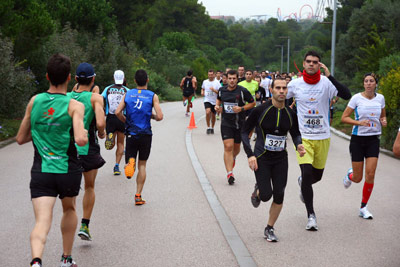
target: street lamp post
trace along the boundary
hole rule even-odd
[[[288,41],[288,45],[287,60],[287,73],[289,73],[289,67],[290,51],[290,36],[280,36],[279,38],[283,39],[287,39]]]
[[[333,20],[332,31],[332,35],[331,54],[331,75],[334,76],[335,68],[335,52],[336,34],[336,23],[337,5],[337,0],[334,0],[334,5]]]
[[[280,47],[281,49],[281,64],[280,73],[284,72],[283,71],[283,45],[275,45],[276,47]]]

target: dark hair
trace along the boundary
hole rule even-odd
[[[147,82],[148,78],[148,76],[145,70],[141,69],[140,69],[136,71],[135,76],[135,80],[137,85],[140,86],[145,86]]]
[[[372,73],[366,73],[364,76],[364,81],[367,76],[372,76],[375,80],[376,83],[378,83],[378,79],[376,75],[377,74],[370,72]]]
[[[245,73],[250,72],[253,74],[253,71],[248,69],[248,70],[245,71]]]
[[[230,75],[236,75],[237,79],[238,77],[238,72],[235,70],[230,70],[227,72],[227,76]]]
[[[217,70],[217,74],[218,72],[223,73],[221,70]]]
[[[212,69],[209,69],[208,72],[212,72],[214,73],[216,72]]]
[[[57,86],[64,83],[67,79],[70,73],[71,69],[71,63],[70,58],[62,54],[58,53],[52,56],[49,60],[47,66],[47,72],[50,82],[52,85]]]
[[[223,73],[222,76],[226,76],[227,78],[227,73]]]
[[[239,65],[238,68],[243,67],[244,69],[244,65]]]
[[[187,76],[191,76],[193,73],[193,71],[192,70],[188,70],[187,75]]]
[[[77,82],[81,85],[89,85],[92,81],[93,77],[88,78],[84,77],[76,77]]]
[[[312,50],[310,51],[309,51],[305,54],[304,59],[305,61],[307,57],[307,56],[311,56],[318,57],[319,61],[321,61],[321,57],[320,56],[316,51]]]
[[[276,78],[276,79],[272,81],[271,86],[271,88],[274,88],[276,80],[277,81],[285,81],[286,84],[286,80],[282,78],[278,77],[280,78]]]

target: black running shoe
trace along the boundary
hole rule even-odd
[[[277,242],[278,240],[278,239],[274,233],[274,228],[270,228],[266,227],[264,231],[265,239],[266,237],[267,241],[272,242]]]
[[[211,133],[211,129],[207,129],[206,133],[209,135]]]
[[[235,181],[235,179],[232,173],[230,173],[230,175],[229,173],[227,177],[229,185],[233,185]]]
[[[251,202],[254,208],[258,208],[260,204],[261,201],[258,195],[258,186],[259,185],[255,184],[255,188],[251,196]]]
[[[214,129],[212,127],[210,130],[210,134],[214,134]]]

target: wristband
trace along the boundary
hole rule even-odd
[[[245,111],[244,107],[242,107],[241,110],[242,112]]]

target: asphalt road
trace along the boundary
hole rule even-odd
[[[223,150],[218,121],[213,135],[206,135],[205,119],[200,119],[204,114],[202,99],[197,99],[193,105],[198,128],[191,131],[191,141],[198,159],[220,202],[257,265],[268,266],[400,266],[400,161],[385,155],[380,155],[376,176],[376,182],[368,207],[374,216],[374,220],[364,220],[357,216],[361,199],[362,184],[354,184],[347,190],[343,189],[342,180],[351,163],[348,151],[348,141],[333,135],[328,160],[322,181],[314,186],[315,206],[319,228],[319,232],[309,232],[304,229],[307,221],[305,206],[300,201],[297,180],[300,171],[292,148],[289,144],[289,174],[283,211],[275,227],[279,243],[269,243],[263,237],[270,203],[262,203],[257,210],[251,206],[250,197],[255,181],[254,175],[247,166],[247,160],[243,151],[239,156],[234,170],[236,181],[234,187],[227,184],[223,158]],[[75,238],[73,256],[80,267],[91,266],[239,266],[236,259],[207,200],[194,170],[186,148],[185,137],[190,118],[184,117],[184,108],[181,102],[162,103],[164,121],[152,122],[154,135],[152,149],[147,168],[147,180],[142,194],[148,203],[143,206],[134,206],[135,179],[128,180],[123,176],[112,176],[112,169],[115,162],[114,151],[105,151],[102,140],[102,154],[107,163],[99,172],[96,182],[96,202],[90,225],[93,242],[88,242]],[[34,225],[34,219],[29,190],[30,171],[33,157],[33,148],[31,143],[21,146],[14,143],[0,149],[0,241],[0,266],[28,266],[30,261],[29,235]],[[49,234],[43,258],[45,266],[57,266],[62,251],[60,230],[61,206],[57,200],[52,228]],[[81,219],[83,190],[77,199],[77,214]]]

